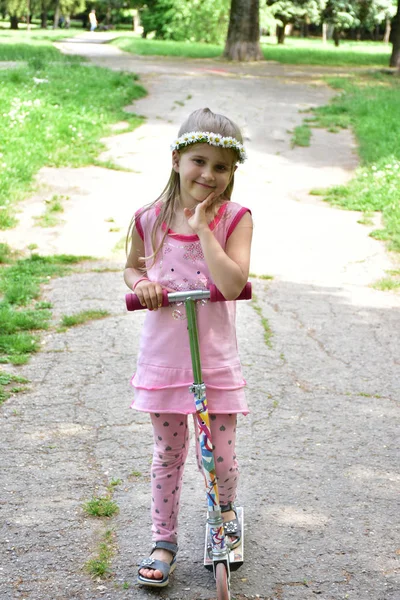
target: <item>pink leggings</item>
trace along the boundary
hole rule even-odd
[[[151,413],[154,436],[154,450],[151,471],[152,495],[152,524],[153,541],[165,541],[177,543],[177,531],[179,504],[184,468],[189,446],[188,421],[187,415]],[[220,504],[224,505],[235,500],[238,475],[238,466],[235,453],[236,429],[236,414],[210,415],[210,421],[220,499]],[[198,440],[196,440],[196,454],[198,467],[201,471],[200,452]],[[197,432],[196,419],[194,414],[195,427]]]

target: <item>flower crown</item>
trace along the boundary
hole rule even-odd
[[[233,137],[224,137],[218,134],[210,132],[193,131],[193,132],[186,133],[177,138],[171,146],[171,150],[178,150],[191,144],[198,143],[206,143],[212,145],[235,150],[238,154],[239,157],[238,162],[243,164],[247,157],[243,144]]]

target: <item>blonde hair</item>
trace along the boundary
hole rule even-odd
[[[180,180],[179,173],[172,169],[168,182],[158,198],[142,209],[137,217],[133,217],[130,223],[126,240],[126,250],[128,250],[128,246],[135,226],[136,218],[140,218],[143,214],[153,207],[157,202],[161,202],[161,209],[156,218],[151,234],[151,240],[153,253],[150,256],[142,258],[153,260],[153,265],[159,251],[163,245],[166,236],[170,228],[180,195]],[[224,137],[233,137],[243,144],[243,138],[240,129],[233,121],[221,114],[214,113],[208,108],[203,108],[192,112],[181,126],[178,133],[178,137],[186,133],[193,131],[203,131],[218,134]],[[230,200],[234,185],[234,175],[232,172],[232,176],[224,194],[227,200]],[[156,244],[156,235],[164,222],[166,225],[165,232],[159,244]],[[181,154],[187,149],[178,150]],[[234,150],[228,150],[236,154],[238,153]]]

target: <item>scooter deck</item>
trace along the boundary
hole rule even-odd
[[[244,514],[243,507],[236,507],[239,522],[241,526],[241,542],[239,546],[231,551],[229,555],[230,570],[232,571],[236,570],[242,566],[244,561]],[[211,571],[213,570],[213,564],[210,540],[210,530],[209,525],[207,522],[205,539],[204,562],[205,568]]]

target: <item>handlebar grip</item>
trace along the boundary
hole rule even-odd
[[[210,289],[210,301],[213,302],[222,301],[226,301],[225,297],[222,294],[214,285],[211,285],[209,289]],[[239,295],[235,300],[247,300],[251,299],[252,295],[252,287],[251,282],[247,282],[241,293]]]
[[[132,293],[128,293],[125,297],[127,310],[130,311],[143,310],[147,308],[146,306],[142,306],[136,294]],[[163,294],[162,303],[162,307],[169,306],[168,295],[168,291],[163,288],[162,294]]]

